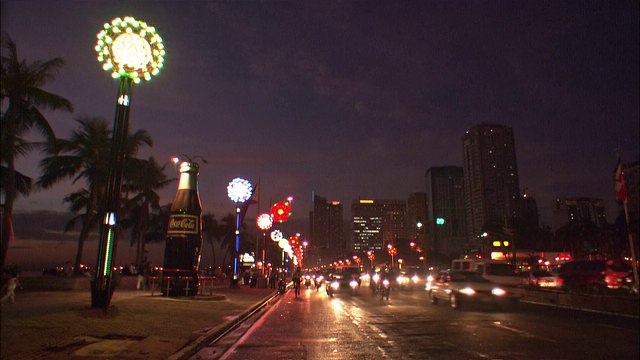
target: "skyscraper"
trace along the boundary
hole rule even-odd
[[[463,253],[466,243],[465,203],[463,185],[463,168],[456,166],[430,167],[426,173],[426,193],[429,206],[428,211],[429,235],[428,258],[442,261],[456,258]]]
[[[352,201],[351,211],[352,215],[352,252],[362,258],[366,258],[366,254],[368,250],[374,251],[377,260],[386,253],[386,246],[389,244],[394,244],[401,239],[406,239],[406,201],[402,200],[366,200],[361,199]]]
[[[463,137],[463,152],[464,188],[466,207],[467,236],[469,241],[474,244],[475,250],[482,250],[483,243],[480,237],[484,230],[488,228],[507,225],[516,215],[517,200],[520,193],[513,129],[497,123],[483,123],[470,128]]]
[[[428,218],[427,209],[428,205],[427,200],[427,194],[423,192],[410,193],[408,200],[407,201],[407,238],[409,239],[420,240],[421,235],[428,233]]]
[[[553,212],[553,230],[555,231],[571,223],[585,223],[589,222],[594,224],[598,227],[601,227],[607,224],[606,217],[605,204],[603,200],[585,197],[581,198],[570,198],[558,199],[556,202],[556,207]]]
[[[310,247],[308,255],[312,260],[306,264],[317,266],[338,260],[346,255],[346,241],[344,229],[345,226],[343,212],[343,205],[336,201],[328,202],[326,198],[314,194],[314,206],[311,215],[311,229],[312,233]]]

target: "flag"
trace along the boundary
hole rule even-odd
[[[618,156],[618,161],[617,165],[615,169],[615,195],[616,201],[620,204],[624,203],[627,199],[627,192],[625,183],[624,178],[622,164],[619,154]]]
[[[260,182],[258,182],[258,183],[255,187],[250,198],[241,205],[240,212],[240,223],[242,223],[250,205],[259,203],[259,193],[260,189],[259,188]]]

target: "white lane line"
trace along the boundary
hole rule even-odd
[[[514,328],[504,325],[499,322],[494,322],[493,325],[499,328],[506,330],[511,331],[525,337],[538,339],[553,343],[558,343],[558,341],[529,333],[525,331]]]

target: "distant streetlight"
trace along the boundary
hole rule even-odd
[[[117,213],[120,207],[122,176],[125,161],[124,144],[128,133],[132,83],[139,83],[142,79],[149,80],[158,73],[163,66],[165,52],[162,39],[156,32],[155,28],[131,17],[117,18],[103,25],[103,29],[97,35],[97,42],[95,48],[98,54],[97,58],[105,71],[110,71],[112,77],[119,80],[119,86],[112,138],[112,143],[109,175],[105,195],[106,200],[104,217],[100,227],[100,236],[96,269],[91,285],[91,308],[108,309],[115,286],[112,282],[112,260],[116,240],[115,229],[119,221]]]
[[[243,203],[251,197],[253,189],[251,183],[247,180],[240,178],[234,178],[229,184],[227,188],[228,196],[236,204],[236,228],[235,232],[236,238],[233,275],[230,285],[231,288],[238,288],[239,268],[238,258],[240,250],[240,245],[241,209],[238,203]]]

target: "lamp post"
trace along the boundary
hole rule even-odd
[[[256,219],[256,224],[259,229],[263,231],[262,252],[262,263],[263,265],[262,270],[262,274],[265,275],[265,271],[266,249],[266,232],[271,228],[273,224],[273,220],[270,214],[264,213],[258,215]]]
[[[236,239],[234,259],[233,277],[230,283],[230,288],[238,288],[239,272],[239,268],[238,255],[240,251],[240,235],[241,209],[238,204],[244,203],[246,201],[251,197],[253,189],[251,183],[247,180],[240,178],[234,178],[229,184],[227,188],[229,198],[235,203],[236,211],[236,228],[235,233]]]
[[[106,204],[101,225],[96,270],[91,282],[91,308],[108,309],[115,285],[112,280],[112,262],[116,240],[116,229],[120,207],[122,176],[125,161],[124,144],[128,133],[132,83],[139,83],[142,79],[149,80],[158,73],[163,66],[165,52],[161,37],[156,33],[155,28],[131,17],[116,18],[109,23],[105,23],[102,30],[97,34],[97,42],[95,49],[98,54],[97,59],[102,63],[103,70],[111,72],[112,77],[119,80],[118,93],[112,138],[109,175],[105,194]]]

